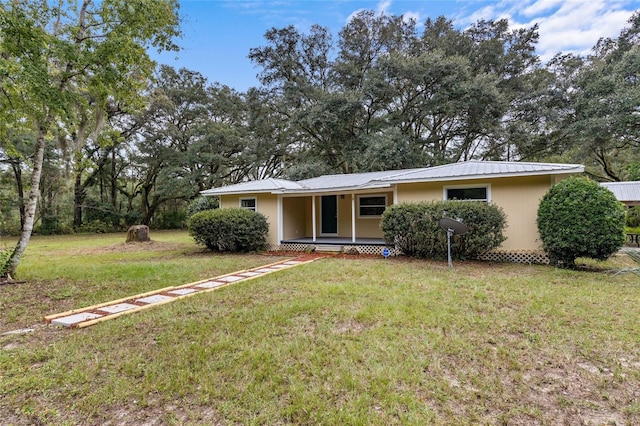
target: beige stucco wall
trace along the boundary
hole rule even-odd
[[[348,238],[353,237],[352,226],[352,193],[338,195],[338,236]],[[357,218],[358,202],[357,195],[354,194],[355,199],[356,223],[356,236],[362,238],[382,238],[382,233],[379,227],[380,219],[370,218]],[[366,194],[364,195],[382,195],[382,193]],[[389,197],[387,197],[387,205],[392,204],[393,199],[389,204]],[[320,229],[320,223],[318,220],[318,229]]]
[[[278,239],[278,233],[277,228],[278,224],[277,215],[277,195],[267,194],[244,194],[242,195],[224,195],[220,197],[220,207],[223,208],[240,207],[240,198],[256,198],[256,210],[266,216],[269,226],[269,232],[267,238],[267,244],[279,244]]]
[[[504,211],[507,218],[507,226],[504,233],[507,239],[500,248],[506,250],[537,250],[541,248],[536,222],[539,202],[551,185],[562,178],[561,177],[545,176],[517,177],[449,182],[402,184],[398,186],[398,202],[405,202],[444,200],[444,186],[477,185],[490,184],[491,202],[501,207]]]
[[[311,203],[310,198],[302,197],[287,197],[283,199],[283,239],[293,239],[308,236],[310,231],[311,215]]]
[[[537,212],[540,200],[552,185],[552,176],[538,176],[536,177],[528,177],[497,180],[492,185],[492,202],[503,208],[507,217],[507,226],[505,233],[507,240],[503,243],[501,248],[508,250],[537,250],[541,249],[537,227]]]
[[[383,234],[380,228],[380,218],[360,218],[356,217],[356,236],[362,238],[382,238]],[[376,192],[378,193],[366,194],[361,194],[366,196],[379,195],[386,195],[386,202],[387,206],[393,205],[393,192]],[[356,196],[356,216],[357,214],[358,206],[357,195]]]

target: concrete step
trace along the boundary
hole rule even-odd
[[[342,245],[322,244],[317,244],[315,247],[315,251],[318,252],[341,252],[343,251],[343,247]]]

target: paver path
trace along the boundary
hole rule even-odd
[[[55,324],[71,328],[83,328],[104,321],[116,318],[123,315],[132,313],[198,294],[213,291],[231,284],[256,278],[285,269],[311,262],[327,256],[307,255],[262,266],[183,285],[169,287],[113,301],[48,316],[44,318],[47,323]]]

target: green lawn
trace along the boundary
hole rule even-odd
[[[32,334],[0,336],[0,414],[0,424],[329,424],[416,424],[640,424],[640,279],[636,275],[570,271],[541,266],[457,262],[450,271],[445,262],[357,258],[328,258],[79,330],[40,326]],[[125,247],[123,235],[35,238],[18,273],[26,283],[0,287],[0,332],[37,324],[44,315],[272,262],[279,258],[263,255],[232,256],[204,253],[183,233],[151,233],[156,244]],[[608,262],[605,267],[623,266],[625,258]]]

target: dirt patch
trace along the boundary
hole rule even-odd
[[[175,424],[199,424],[216,425],[225,424],[219,414],[212,407],[192,406],[176,401],[165,403],[153,395],[149,395],[148,400],[141,404],[137,401],[133,401],[127,405],[116,406],[103,415],[99,423],[105,426],[122,426],[134,424],[148,426],[161,426]]]
[[[349,319],[349,320],[337,323],[334,331],[338,334],[359,334],[365,330],[371,328],[367,326],[354,319]]]
[[[172,251],[184,248],[184,244],[156,241],[152,240],[145,242],[133,242],[125,243],[125,242],[94,248],[85,248],[66,252],[70,254],[84,254],[82,255],[92,254],[126,252],[151,251]]]

